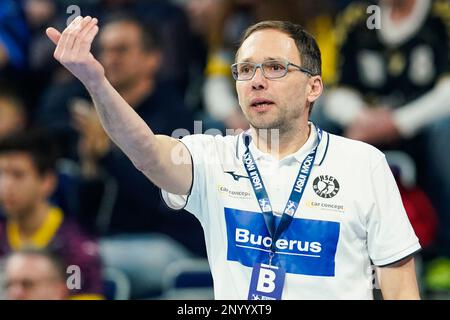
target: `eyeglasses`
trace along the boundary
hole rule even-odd
[[[309,70],[287,61],[271,60],[260,63],[245,62],[237,63],[231,65],[231,69],[233,77],[237,81],[246,81],[250,80],[254,77],[257,68],[261,68],[263,74],[265,78],[270,79],[277,79],[286,76],[289,70],[289,66],[292,66],[303,72],[309,76],[313,76],[313,73]]]
[[[3,286],[6,290],[14,286],[19,286],[23,288],[25,290],[30,290],[36,287],[40,284],[47,284],[49,283],[58,281],[58,279],[54,277],[48,277],[50,278],[34,279],[30,279],[12,280],[8,280],[4,282]]]

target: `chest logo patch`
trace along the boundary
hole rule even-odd
[[[321,175],[317,177],[316,177],[313,182],[313,188],[316,194],[323,198],[331,198],[333,197],[339,192],[340,186],[338,182],[334,177],[327,175]]]

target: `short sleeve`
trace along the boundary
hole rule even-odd
[[[212,185],[213,173],[212,171],[214,163],[218,161],[217,156],[215,153],[215,140],[213,136],[197,134],[183,137],[180,141],[185,145],[189,152],[192,160],[193,179],[191,189],[188,195],[179,195],[173,194],[161,189],[161,194],[162,198],[168,207],[175,210],[179,210],[184,209],[195,215],[199,221],[203,223],[204,219],[206,218],[204,213],[207,200],[208,191],[207,193],[208,186]]]
[[[418,251],[421,247],[406,213],[401,198],[397,185],[386,160],[384,155],[372,171],[370,191],[373,197],[373,204],[367,218],[367,236],[369,256],[375,265],[379,266],[383,266],[394,263]]]

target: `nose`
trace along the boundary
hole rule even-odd
[[[263,90],[267,88],[267,80],[264,76],[261,67],[257,67],[254,75],[252,79],[251,78],[252,89],[255,90]]]

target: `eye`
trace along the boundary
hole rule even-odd
[[[239,73],[242,74],[247,74],[252,72],[252,66],[249,64],[244,64],[246,63],[239,65],[238,70]]]
[[[268,70],[275,71],[284,71],[285,69],[285,67],[283,63],[275,61],[271,62],[266,63],[266,68],[267,66]]]

